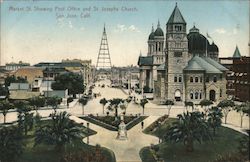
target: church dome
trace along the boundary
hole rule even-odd
[[[161,28],[157,28],[155,32],[154,33],[155,36],[164,36],[163,30]]]
[[[188,36],[187,34],[188,43],[188,47],[189,53],[198,54],[205,53],[206,51],[206,47],[208,51],[209,49],[209,45],[210,47],[208,40],[207,41],[206,37],[199,33],[199,29],[197,29],[194,25],[194,27],[190,29]]]
[[[164,36],[163,30],[160,28],[160,22],[158,20],[158,23],[156,31],[154,33],[155,36]]]
[[[154,35],[155,37],[154,32],[150,32],[152,33],[150,34],[148,39],[150,40],[154,40]]]
[[[218,46],[213,42],[209,47],[209,51],[212,52],[218,52]]]
[[[150,40],[154,40],[154,35],[155,37],[154,31],[154,27],[152,25],[152,30],[150,34],[148,39]]]

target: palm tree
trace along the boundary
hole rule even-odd
[[[207,117],[210,106],[214,103],[210,100],[204,99],[201,101],[200,100],[199,106],[200,104],[202,108],[204,108],[205,113],[205,117]]]
[[[43,144],[54,145],[56,150],[59,152],[64,151],[64,146],[67,144],[71,144],[73,140],[80,140],[84,137],[82,127],[81,129],[80,125],[69,119],[69,115],[68,113],[64,111],[65,112],[61,112],[58,114],[54,113],[50,115],[52,119],[49,125],[40,126],[36,131],[35,134],[35,142],[34,146],[36,146],[40,144]]]
[[[168,113],[168,117],[170,115],[170,111],[172,107],[174,104],[175,103],[171,100],[167,99],[164,104],[165,105],[167,105]]]
[[[40,96],[36,97],[34,97],[30,99],[29,100],[31,107],[32,105],[35,111],[36,109],[36,113],[38,113],[38,108],[44,106],[45,104],[45,98]]]
[[[191,101],[185,101],[186,112],[189,106],[190,107],[192,108],[192,112],[194,108],[194,103]]]
[[[109,110],[114,111],[115,109],[115,116],[116,118],[115,119],[117,120],[118,113],[118,109],[121,103],[122,105],[124,102],[124,100],[120,98],[114,98],[110,100],[109,99],[109,103],[110,103],[108,107]]]
[[[84,115],[84,108],[88,101],[88,99],[83,97],[79,99],[79,102],[82,106],[82,115]]]
[[[58,96],[55,96],[47,98],[47,105],[52,106],[52,108],[56,114],[56,108],[57,110],[58,106],[61,102],[61,98],[57,97]]]
[[[124,109],[125,109],[124,113],[126,114],[126,111],[130,102],[132,101],[132,97],[130,95],[126,100],[125,98]]]
[[[33,126],[33,113],[30,113],[31,109],[32,111],[30,104],[29,106],[29,102],[25,101],[16,101],[14,104],[17,109],[18,115],[18,127],[22,130],[23,128],[26,136],[29,129],[30,130],[31,130]]]
[[[174,123],[173,124],[168,130],[165,136],[165,139],[168,140],[176,142],[183,142],[188,152],[192,152],[194,149],[193,144],[195,140],[199,142],[200,143],[202,143],[202,141],[209,140],[211,139],[211,136],[208,128],[209,128],[207,123],[206,123],[204,118],[204,114],[203,114],[199,112],[185,112],[187,113],[183,113],[183,115],[179,114],[178,116],[179,120]]]
[[[250,103],[248,102],[244,103],[240,104],[242,105],[237,105],[235,108],[235,109],[240,115],[240,126],[242,129],[243,119],[244,115],[248,115],[249,117],[250,109]]]
[[[4,117],[4,123],[6,123],[6,116],[9,110],[15,107],[14,106],[14,105],[9,102],[8,100],[3,100],[5,101],[0,101],[0,110]]]
[[[100,104],[104,105],[103,106],[103,115],[104,113],[104,109],[105,105],[109,102],[105,99],[107,98],[103,98],[100,100]]]
[[[213,108],[209,109],[208,118],[208,123],[211,128],[212,126],[214,136],[216,133],[216,127],[217,129],[220,125],[221,127],[222,119],[223,115],[221,109],[220,109],[217,107],[211,107]]]
[[[18,161],[17,159],[20,157],[24,149],[23,138],[22,134],[21,133],[17,127],[13,126],[6,127],[4,126],[0,126],[0,161],[3,162],[9,162]]]
[[[143,110],[143,115],[144,113],[145,106],[148,102],[147,99],[141,99],[141,100],[140,104]]]
[[[220,108],[221,108],[222,111],[224,115],[225,119],[225,125],[227,122],[227,118],[228,114],[232,109],[235,105],[233,101],[231,100],[223,100],[216,106]]]

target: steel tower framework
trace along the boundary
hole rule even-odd
[[[110,56],[108,43],[106,31],[105,26],[104,24],[104,28],[102,37],[100,46],[99,51],[96,67],[98,69],[111,69],[111,61]]]

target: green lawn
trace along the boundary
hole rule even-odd
[[[19,160],[21,162],[58,162],[60,161],[63,154],[55,151],[53,146],[45,145],[44,144],[34,147],[34,129],[30,131],[29,131],[27,136],[26,136],[24,141],[25,145],[25,149],[22,155]],[[95,156],[94,154],[96,147],[85,144],[82,140],[75,140],[71,145],[67,145],[65,148],[65,152],[68,153],[73,153],[81,151],[86,156]],[[100,151],[102,155],[107,162],[116,162],[115,158],[114,153],[110,150],[106,148],[101,147]],[[93,130],[89,130],[89,136],[95,134],[97,133]],[[50,122],[49,120],[47,121],[42,121],[42,124],[46,124]],[[86,135],[87,135],[85,131],[84,133]]]
[[[186,152],[185,148],[183,144],[184,143],[176,143],[164,142],[158,145],[160,149],[159,150],[157,154],[167,162],[210,162],[214,160],[219,156],[217,155],[225,155],[237,152],[238,151],[239,139],[246,136],[242,134],[231,129],[224,127],[220,127],[217,131],[217,133],[213,141],[208,142],[200,144],[195,142],[194,147],[194,152],[190,153]],[[148,132],[146,129],[144,132],[158,137],[162,137],[167,128],[168,125],[172,123],[172,122],[177,119],[171,119],[171,118],[166,121],[166,123],[153,132]],[[149,147],[145,147],[140,151],[140,155],[142,159],[143,162],[154,162],[154,160],[152,160],[152,156],[149,150]]]

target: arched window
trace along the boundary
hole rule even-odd
[[[195,77],[195,82],[198,83],[198,77]]]
[[[196,90],[195,95],[195,99],[198,99],[199,94]]]
[[[201,96],[199,96],[201,100],[202,98],[202,91],[200,91],[199,95]]]
[[[214,75],[213,82],[217,82],[217,78],[216,75]]]
[[[190,81],[192,84],[193,80],[193,77],[190,77]]]
[[[190,99],[193,99],[193,92],[191,90],[190,95]]]
[[[179,82],[182,82],[182,78],[183,77],[179,76]]]
[[[177,76],[174,77],[174,82],[177,82]]]

